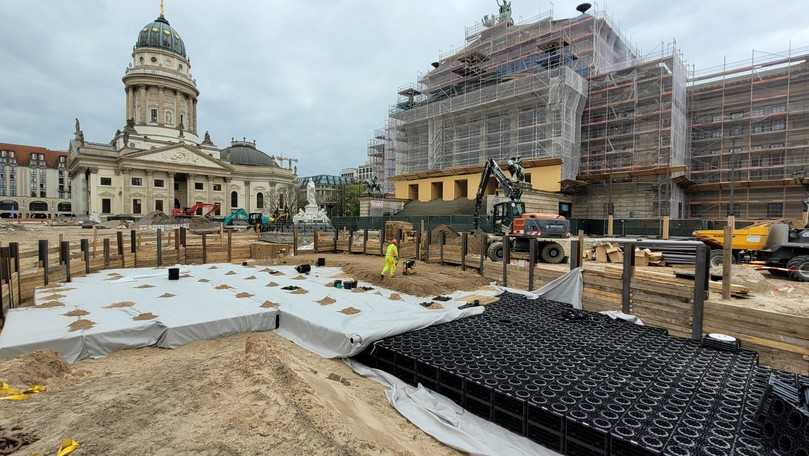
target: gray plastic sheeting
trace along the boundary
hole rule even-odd
[[[403,416],[422,430],[448,446],[475,456],[559,456],[559,454],[540,445],[524,437],[515,434],[491,422],[478,417],[468,412],[444,396],[423,387],[412,387],[394,376],[383,371],[371,368],[352,360],[347,360],[348,365],[358,374],[372,379],[386,386],[386,396],[391,405]]]
[[[577,309],[582,309],[582,294],[583,284],[582,269],[579,267],[549,282],[540,288],[531,292],[536,295],[551,300],[570,304]]]

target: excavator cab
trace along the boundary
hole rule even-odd
[[[508,201],[495,204],[493,208],[493,221],[495,230],[494,231],[499,234],[510,233],[513,220],[521,216],[525,213],[525,206],[523,202],[513,201]]]

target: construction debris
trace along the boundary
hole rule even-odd
[[[599,263],[623,263],[624,257],[624,251],[618,243],[604,242],[595,245],[585,257]],[[662,253],[652,251],[647,248],[635,248],[635,266],[664,266],[665,264]]]

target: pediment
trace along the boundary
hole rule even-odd
[[[163,148],[139,152],[122,157],[124,161],[131,160],[154,162],[157,164],[178,166],[201,167],[226,171],[231,169],[227,164],[193,148],[181,145]]]

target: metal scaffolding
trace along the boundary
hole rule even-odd
[[[753,52],[748,61],[730,63],[698,72],[692,70],[688,94],[689,117],[691,137],[689,204],[691,217],[718,218],[733,213],[738,217],[748,219],[798,217],[807,192],[795,180],[796,175],[802,175],[809,167],[809,47],[778,53]]]
[[[391,107],[384,146],[374,144],[368,148],[371,159],[379,160],[379,148],[392,148],[393,173],[383,175],[383,182],[389,176],[450,167],[481,164],[490,158],[502,159],[519,156],[525,159],[540,158],[561,158],[563,179],[575,179],[579,171],[581,115],[587,90],[587,77],[622,62],[631,61],[637,54],[603,12],[597,11],[567,19],[553,19],[552,11],[515,23],[509,15],[502,15],[466,29],[465,45],[441,54],[429,72],[420,76],[414,84],[400,88],[398,102]]]

